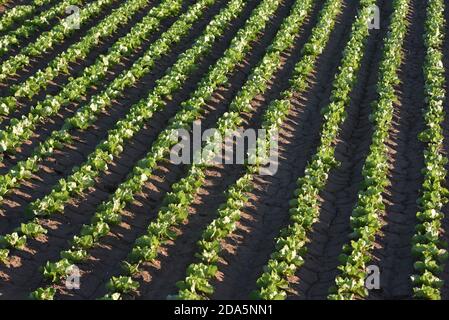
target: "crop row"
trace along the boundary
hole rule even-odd
[[[338,267],[341,273],[337,276],[335,289],[329,297],[331,299],[353,299],[357,297],[366,297],[368,293],[365,287],[366,265],[371,259],[369,252],[373,249],[375,237],[381,229],[380,215],[385,211],[383,195],[386,187],[389,183],[388,176],[388,150],[387,143],[391,128],[395,102],[397,101],[397,91],[396,87],[400,82],[398,73],[403,60],[402,48],[408,28],[407,18],[410,1],[406,0],[395,0],[393,4],[393,12],[388,32],[384,42],[383,54],[380,65],[377,86],[378,99],[373,105],[372,113],[370,117],[374,130],[369,152],[362,170],[363,179],[362,186],[358,193],[358,199],[351,216],[350,222],[352,229],[350,236],[351,242],[343,247],[343,252],[339,257],[342,264]]]
[[[443,282],[440,275],[444,268],[444,264],[448,257],[447,244],[442,241],[441,234],[441,222],[444,216],[442,210],[443,205],[447,203],[449,194],[445,181],[447,174],[446,165],[448,160],[443,151],[443,130],[442,123],[446,114],[444,110],[444,102],[446,96],[442,46],[445,34],[445,24],[444,15],[445,5],[443,0],[432,0],[428,2],[425,34],[424,38],[426,49],[426,55],[424,65],[425,86],[426,106],[424,116],[426,128],[418,137],[427,145],[424,154],[424,166],[423,171],[424,179],[420,197],[418,201],[420,209],[416,216],[418,221],[415,234],[412,241],[412,252],[416,259],[414,265],[415,273],[412,277],[414,297],[424,299],[441,299],[441,289]]]

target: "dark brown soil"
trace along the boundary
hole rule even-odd
[[[295,94],[292,100],[293,108],[281,128],[278,172],[272,176],[256,176],[253,190],[235,232],[224,241],[217,278],[212,283],[215,289],[212,299],[247,299],[256,287],[256,282],[273,251],[279,231],[290,223],[288,209],[298,177],[303,176],[306,165],[317,149],[323,118],[319,111],[328,104],[334,78],[358,7],[358,1],[343,0],[344,7],[325,50],[318,60],[306,92]],[[382,219],[383,225],[372,254],[373,262],[381,271],[381,289],[370,292],[369,299],[408,299],[412,297],[413,258],[411,254],[411,241],[416,223],[417,200],[421,189],[424,145],[416,138],[423,129],[424,81],[422,68],[425,52],[423,37],[427,2],[423,0],[410,0],[409,28],[404,47],[404,61],[400,71],[401,84],[397,88],[398,97],[388,146],[391,184],[384,193],[386,211]],[[371,141],[373,128],[369,120],[371,105],[377,98],[376,87],[382,50],[392,8],[392,1],[380,0],[382,29],[371,31],[350,104],[336,144],[336,155],[342,166],[331,171],[328,184],[320,195],[321,207],[319,219],[309,236],[308,252],[304,257],[305,263],[290,280],[289,299],[325,299],[338,271],[338,256],[351,230],[349,221],[362,180],[362,169]],[[60,251],[69,248],[69,242],[92,217],[100,204],[107,199],[126,178],[179,108],[196,88],[199,81],[219,58],[261,0],[248,1],[242,13],[202,60],[183,86],[149,122],[125,145],[124,150],[83,196],[74,196],[67,205],[63,213],[40,221],[50,229],[47,235],[28,242],[27,248],[22,251],[12,250],[12,258],[6,265],[0,264],[0,299],[26,298],[31,291],[47,283],[39,269],[46,261],[58,259]],[[67,177],[76,166],[80,166],[118,120],[123,119],[131,106],[146,96],[183,51],[190,48],[209,22],[228,1],[218,0],[191,29],[188,35],[155,65],[154,69],[128,90],[100,115],[94,125],[87,130],[72,130],[73,141],[41,162],[38,172],[7,196],[0,206],[0,234],[11,232],[27,219],[25,211],[29,203],[48,194],[59,179]],[[81,289],[69,291],[58,285],[56,299],[97,299],[106,293],[105,284],[110,278],[121,274],[121,263],[132,249],[135,239],[144,234],[149,223],[155,219],[164,197],[187,172],[188,165],[175,165],[164,159],[132,203],[125,208],[122,222],[111,230],[90,253],[89,261],[81,264]],[[205,183],[196,195],[187,220],[177,228],[178,238],[162,247],[156,262],[144,264],[137,278],[141,289],[129,299],[163,299],[177,292],[176,282],[183,279],[188,265],[196,261],[197,243],[206,227],[216,217],[217,209],[225,200],[225,192],[243,173],[242,165],[216,165],[207,169]],[[295,0],[284,0],[282,4],[243,62],[237,66],[225,85],[219,87],[205,106],[202,118],[202,131],[214,127],[262,57]],[[18,162],[29,157],[33,149],[94,95],[100,92],[119,74],[130,67],[178,17],[163,20],[160,28],[144,41],[139,49],[110,71],[100,85],[90,88],[81,101],[72,103],[38,126],[31,138],[23,143],[14,153],[8,153],[0,164],[0,174],[4,174]],[[262,115],[270,101],[276,99],[289,85],[295,63],[301,58],[301,50],[311,33],[325,0],[319,0],[301,29],[293,47],[284,53],[278,70],[270,81],[267,91],[252,101],[252,111],[244,114],[243,128],[260,128]],[[71,77],[76,77],[144,17],[155,4],[151,2],[118,31],[103,41],[89,53],[87,59],[71,64],[70,75],[61,75],[31,100],[21,99],[18,110],[0,120],[0,130],[4,129],[12,119],[27,114],[32,106],[49,94],[57,94]],[[44,55],[33,60],[32,65],[0,85],[0,96],[8,96],[10,84],[20,84],[79,39],[101,19],[93,19],[76,33]],[[4,61],[56,23],[55,19],[48,26],[38,31],[0,59]],[[449,204],[442,209],[446,215],[442,225],[444,239],[449,241]],[[449,263],[442,274],[445,284],[442,290],[443,298],[449,299]],[[444,42],[446,77],[449,82],[449,32]],[[444,152],[449,155],[449,116],[444,121],[445,143]],[[31,2],[27,0],[13,0],[0,8],[0,19],[3,8]],[[102,19],[125,0],[119,0],[101,13]],[[183,1],[183,13],[195,1]],[[444,16],[449,22],[449,7]]]

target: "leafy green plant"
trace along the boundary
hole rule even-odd
[[[56,289],[55,289],[51,287],[47,288],[39,288],[31,293],[30,295],[31,299],[38,300],[54,300],[54,297],[56,293]]]
[[[0,262],[6,263],[8,259],[9,254],[9,250],[7,249],[0,249]]]
[[[51,280],[53,282],[59,281],[60,280],[66,276],[66,272],[67,268],[71,265],[70,261],[67,259],[63,259],[54,263],[48,262],[43,266],[42,271],[44,277]]]
[[[107,287],[111,292],[126,294],[137,290],[138,288],[138,283],[135,281],[130,277],[121,276],[119,277],[112,277],[110,281],[108,282]]]
[[[47,230],[38,223],[38,221],[32,221],[34,222],[25,223],[27,224],[22,223],[20,229],[21,234],[22,234],[30,238],[35,238],[39,236],[47,233]]]
[[[27,239],[25,235],[21,236],[16,232],[13,232],[13,233],[5,235],[6,236],[0,236],[0,245],[4,247],[6,247],[18,249],[23,249],[26,245],[26,243]]]
[[[199,263],[190,265],[187,270],[187,276],[185,280],[177,283],[177,285],[180,289],[177,299],[194,300],[199,300],[204,299],[204,295],[210,295],[215,291],[209,282],[210,278],[214,277],[218,270],[217,266],[213,265],[208,265]]]
[[[71,261],[75,263],[79,263],[84,261],[87,260],[88,256],[88,254],[86,250],[84,249],[79,249],[75,250],[70,250],[62,251],[60,255],[62,259],[67,259],[65,260]]]

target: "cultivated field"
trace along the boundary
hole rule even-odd
[[[449,299],[449,269],[446,247],[449,236],[449,212],[447,184],[449,137],[446,91],[449,78],[449,5],[443,0],[11,0],[0,0],[0,299]],[[240,128],[244,133],[259,129],[266,133],[247,143],[246,150],[279,148],[275,158],[267,164],[263,153],[249,153],[244,164],[209,161],[225,150],[219,138]],[[172,161],[180,130],[190,133],[200,123],[202,132],[214,128],[216,133],[199,141],[204,161],[189,161],[178,164]],[[184,151],[192,149],[190,160],[198,150],[189,145]]]

